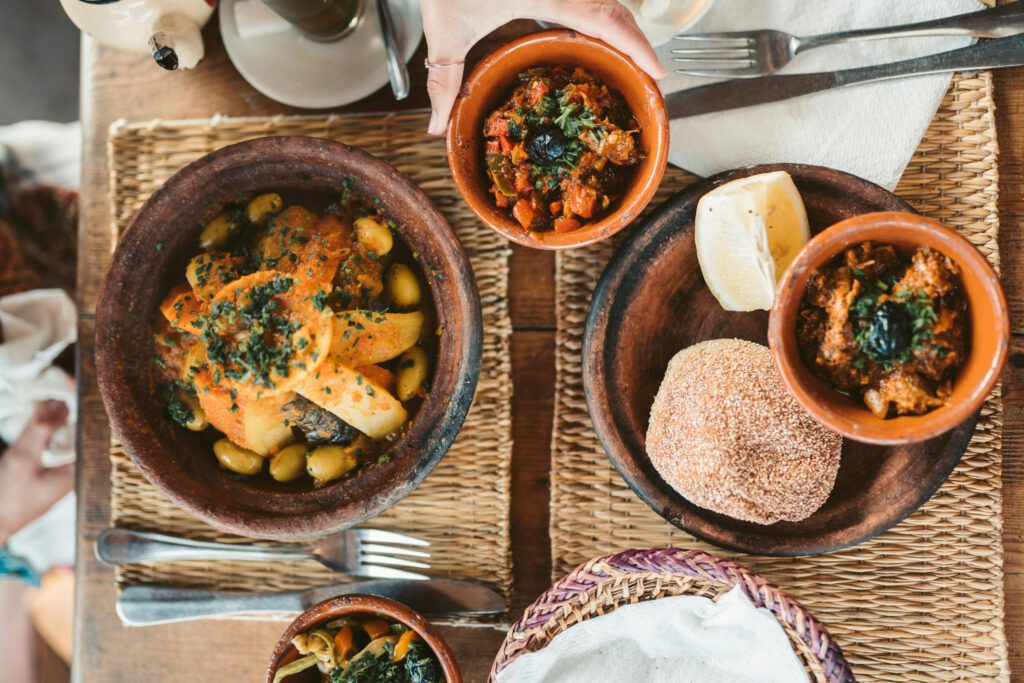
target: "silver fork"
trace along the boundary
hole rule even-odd
[[[156,561],[189,560],[287,560],[308,559],[315,560],[333,570],[354,576],[380,578],[427,579],[426,575],[400,568],[429,569],[431,565],[421,560],[430,558],[430,553],[415,548],[429,547],[430,542],[414,537],[380,529],[355,528],[321,539],[316,545],[281,547],[204,542],[155,533],[114,527],[104,530],[96,540],[94,549],[97,558],[106,564],[117,565]]]
[[[989,38],[1007,37],[1024,31],[1024,2],[1017,2],[981,11],[913,24],[841,32],[802,37],[775,30],[766,30],[678,35],[674,38],[687,46],[671,50],[674,62],[684,65],[676,73],[705,77],[751,78],[770,74],[784,67],[800,53],[821,46],[856,41],[930,35],[961,35]]]

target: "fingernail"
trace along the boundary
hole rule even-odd
[[[40,403],[36,411],[37,420],[42,423],[51,424],[65,420],[68,414],[68,409],[65,403],[59,400],[47,400]]]
[[[428,126],[428,133],[434,135],[438,135],[442,132],[439,128],[438,123],[439,118],[436,111],[432,111],[430,120]]]

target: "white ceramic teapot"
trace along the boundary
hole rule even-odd
[[[65,11],[78,28],[105,45],[138,53],[151,54],[158,65],[168,70],[193,68],[203,56],[204,49],[200,30],[212,13],[217,0],[60,0]]]

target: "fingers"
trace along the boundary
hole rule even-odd
[[[435,135],[441,135],[445,133],[452,108],[461,86],[464,69],[462,63],[457,65],[430,68],[428,73],[427,88],[431,103],[432,114],[428,127],[428,133]]]
[[[18,439],[11,446],[11,451],[22,454],[21,457],[28,457],[38,460],[46,447],[55,431],[66,423],[68,412],[67,406],[62,401],[48,400],[40,403],[36,408],[35,412]]]
[[[653,48],[637,24],[631,11],[616,0],[582,0],[578,2],[542,2],[542,11],[546,16],[538,16],[539,19],[556,22],[564,26],[607,42],[611,46],[627,54],[645,71],[657,80],[663,78],[669,73],[660,62]]]

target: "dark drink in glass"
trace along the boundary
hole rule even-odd
[[[311,39],[324,42],[336,40],[343,37],[356,28],[362,19],[364,0],[260,0],[267,6],[296,27]]]

